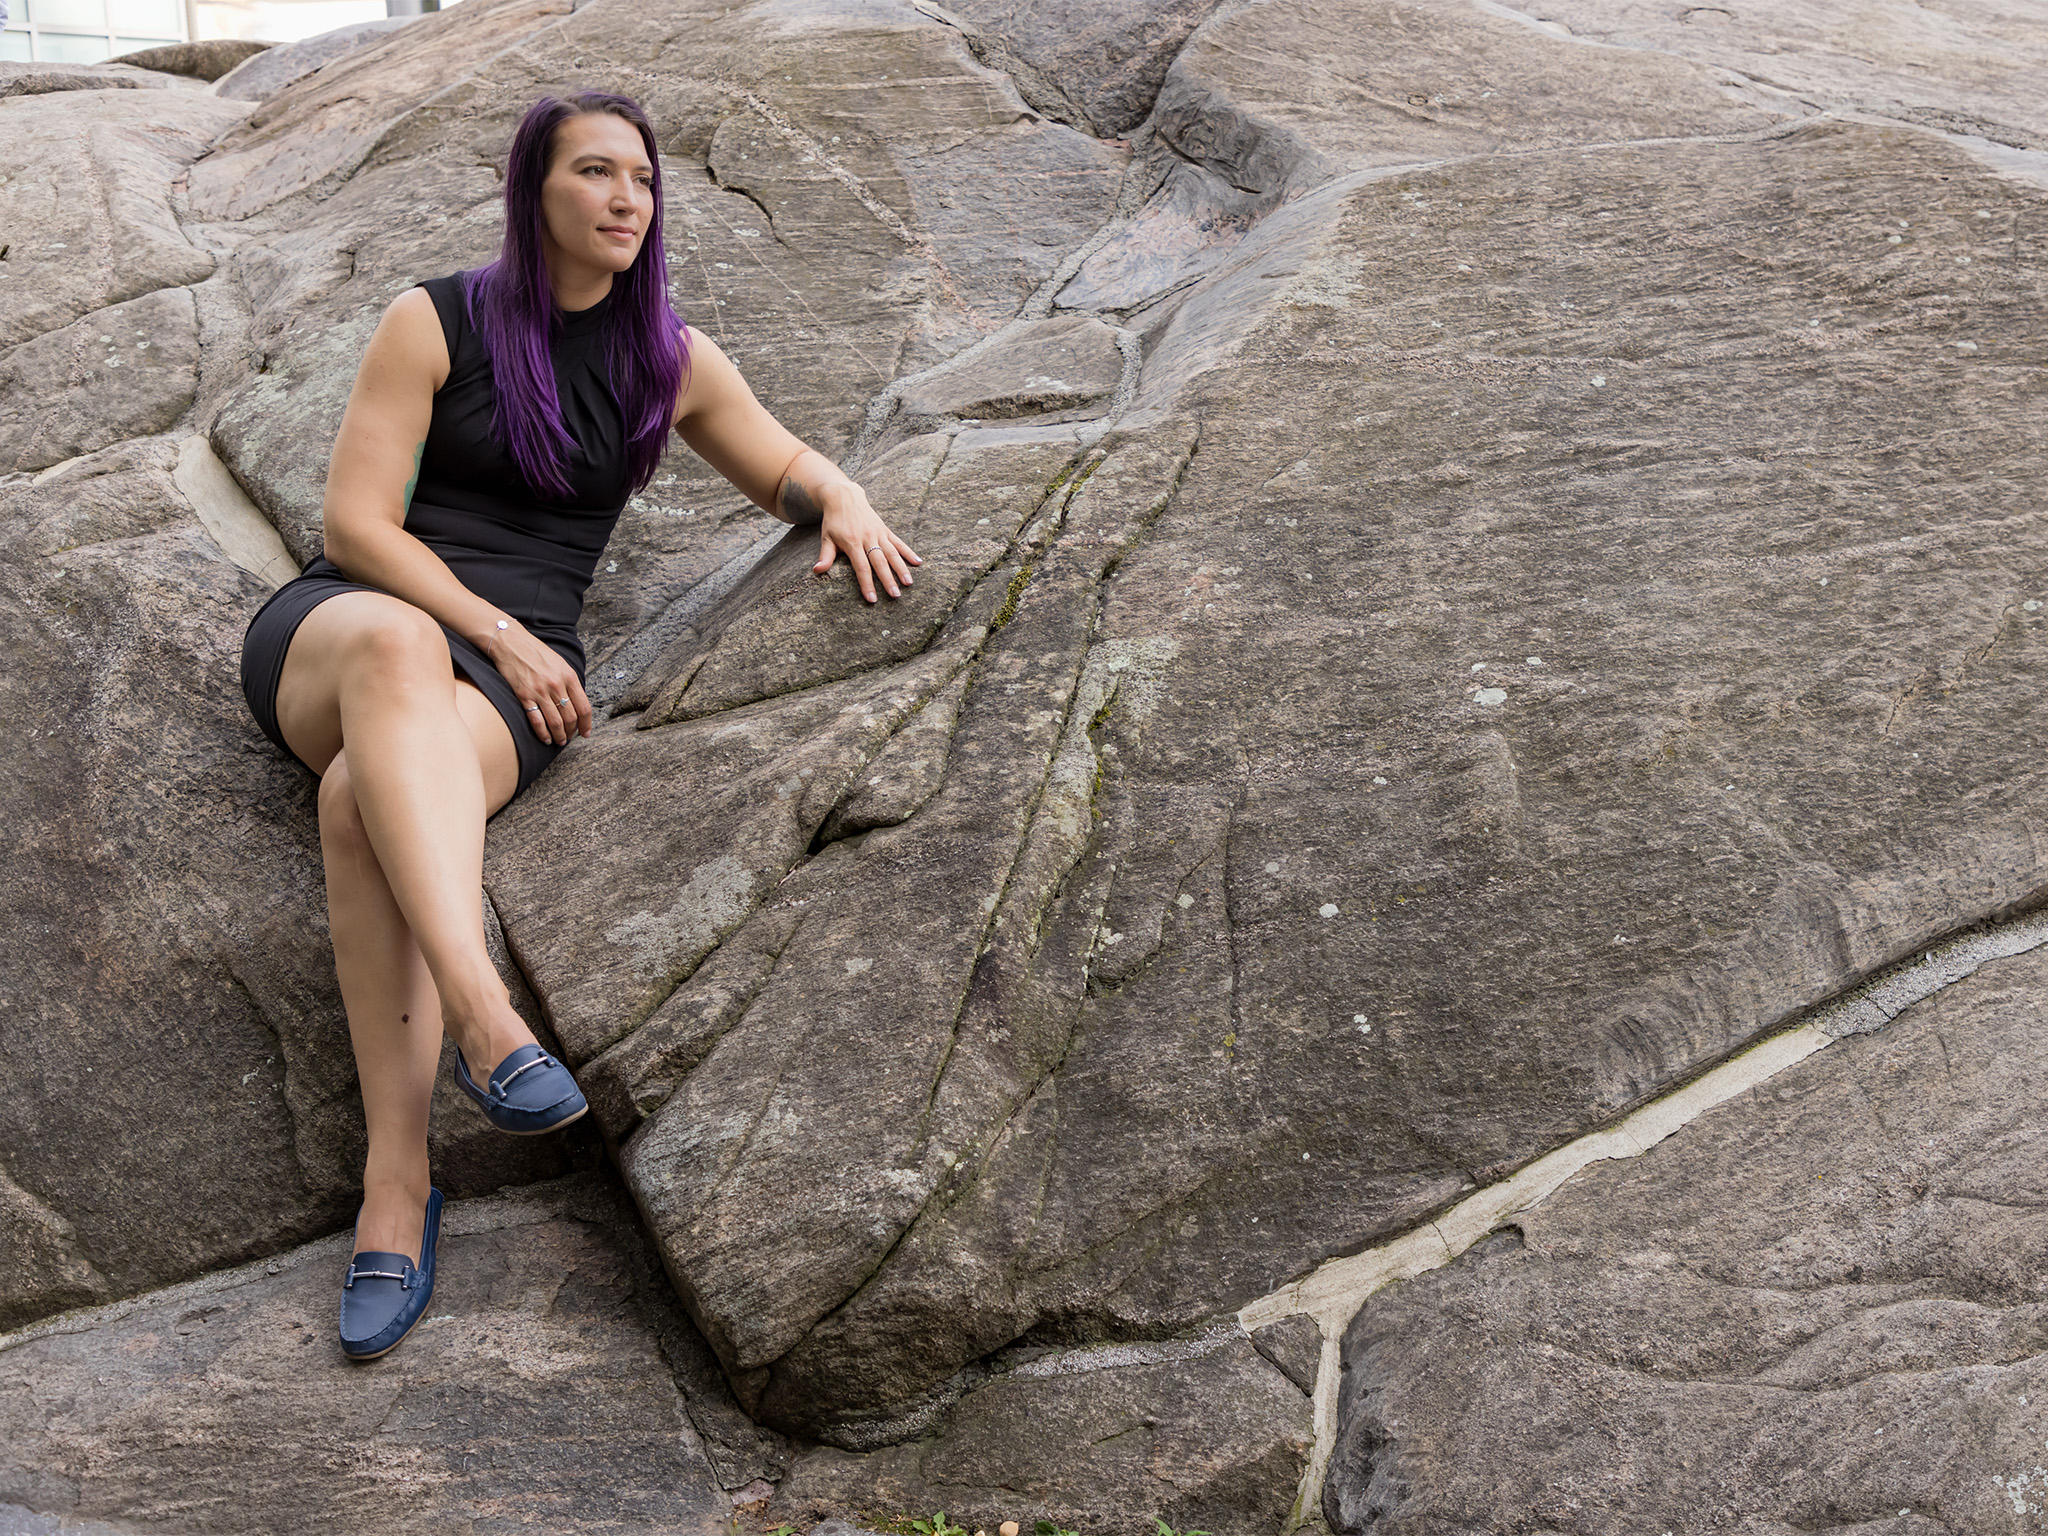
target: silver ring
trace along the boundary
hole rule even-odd
[[[541,712],[538,705],[533,704],[529,704],[524,707],[527,712],[532,712],[537,713]]]
[[[561,706],[568,706],[571,702],[569,698],[565,697],[556,700],[557,704]]]
[[[868,546],[865,552],[872,553],[883,550],[884,546]]]

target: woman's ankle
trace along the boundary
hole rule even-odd
[[[460,1022],[444,1015],[444,1029],[455,1042],[474,1079],[481,1085],[493,1069],[515,1050],[525,1045],[536,1043],[530,1029],[508,1003],[502,1011]]]

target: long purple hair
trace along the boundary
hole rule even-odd
[[[629,97],[583,91],[565,99],[544,96],[529,109],[513,137],[505,179],[506,225],[499,259],[471,274],[465,289],[468,311],[491,357],[495,387],[492,434],[504,445],[531,486],[547,495],[568,496],[567,461],[575,445],[562,420],[549,346],[560,324],[543,255],[541,190],[562,124],[577,116],[603,112],[618,116],[636,126],[653,170],[653,215],[631,267],[613,277],[608,330],[608,370],[627,431],[627,458],[635,492],[649,481],[664,449],[681,379],[689,364],[682,323],[669,303],[662,229],[663,187],[654,131],[643,109]]]

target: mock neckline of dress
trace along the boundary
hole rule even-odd
[[[578,311],[558,310],[564,335],[581,335],[603,324],[608,313],[617,285],[593,305]]]

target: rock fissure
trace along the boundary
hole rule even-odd
[[[1598,1161],[1637,1158],[1694,1120],[1843,1038],[1882,1029],[1891,1020],[1867,1021],[1876,993],[1910,994],[1890,1015],[1935,995],[1992,959],[2009,958],[2048,944],[2048,913],[2032,913],[1930,947],[1922,961],[1892,968],[1813,1009],[1792,1030],[1769,1037],[1622,1118],[1530,1163],[1506,1179],[1482,1189],[1419,1228],[1353,1256],[1329,1261],[1312,1274],[1239,1309],[1237,1316],[1247,1331],[1298,1314],[1316,1319],[1326,1347],[1316,1381],[1317,1439],[1291,1518],[1291,1530],[1320,1522],[1324,1477],[1335,1442],[1336,1345],[1369,1298],[1385,1287],[1448,1265],[1510,1215],[1535,1210],[1572,1177]]]

